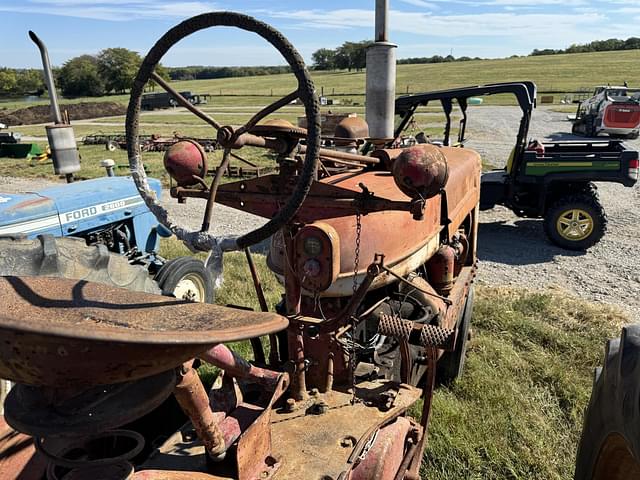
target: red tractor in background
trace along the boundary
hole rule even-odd
[[[321,147],[319,105],[312,80],[295,48],[274,28],[241,14],[222,12],[194,16],[167,32],[148,53],[133,85],[126,125],[131,170],[140,192],[156,218],[195,251],[209,251],[208,269],[220,267],[224,251],[245,250],[262,312],[174,300],[80,281],[35,277],[2,277],[0,293],[12,306],[0,315],[0,377],[17,382],[5,404],[5,420],[16,430],[34,438],[38,454],[30,456],[28,437],[12,435],[24,448],[0,443],[0,451],[7,452],[14,478],[27,471],[32,479],[112,478],[117,479],[383,479],[418,478],[426,437],[435,378],[451,383],[462,371],[472,309],[480,187],[480,157],[471,150],[425,145],[402,149],[372,148],[389,142],[388,138],[366,139],[367,123],[347,119],[334,143],[343,147],[368,142],[362,153]],[[194,106],[152,72],[168,49],[187,35],[212,26],[230,26],[257,33],[281,52],[299,83],[295,91],[261,110],[242,127],[224,126]],[[172,196],[182,202],[199,197],[207,202],[201,231],[191,232],[173,223],[148,184],[138,144],[138,124],[142,91],[150,79],[160,84],[183,106],[214,127],[225,154],[213,180],[206,181],[206,154],[195,142],[179,142],[166,153],[165,164],[173,180]],[[222,185],[220,180],[233,151],[246,146],[268,148],[277,154],[279,173]],[[214,202],[270,218],[263,227],[240,237],[215,237],[208,233]],[[268,265],[284,284],[284,297],[273,313],[266,302],[249,248],[271,237]],[[308,129],[266,118],[298,97],[304,103]],[[193,367],[196,357],[224,370],[211,390],[207,392]],[[173,394],[188,422],[177,429],[158,408]],[[231,351],[223,342],[251,339],[255,360],[251,363]],[[420,399],[424,401],[420,422],[408,416],[407,411]],[[268,356],[259,337],[268,337]]]

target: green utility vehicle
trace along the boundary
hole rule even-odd
[[[399,97],[396,101],[396,113],[400,118],[394,141],[399,143],[419,107],[425,107],[431,102],[440,102],[446,117],[443,145],[449,146],[451,133],[451,115],[456,102],[462,114],[456,146],[464,147],[469,98],[500,94],[514,94],[522,114],[515,145],[503,169],[486,172],[482,175],[480,207],[484,211],[503,204],[520,217],[543,218],[545,231],[551,241],[563,248],[574,250],[584,250],[596,244],[606,232],[607,219],[593,182],[615,182],[631,187],[638,181],[638,152],[630,150],[620,140],[543,142],[527,137],[535,104],[537,89],[534,82],[503,83],[452,89]],[[415,136],[418,142],[429,141],[421,134]]]

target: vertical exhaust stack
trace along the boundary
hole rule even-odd
[[[55,124],[51,126],[45,126],[53,160],[54,170],[57,175],[65,175],[67,182],[70,183],[74,181],[73,173],[80,171],[80,160],[73,129],[71,125],[64,123],[58,104],[56,89],[47,49],[43,42],[33,31],[29,31],[29,35],[31,39],[39,48],[43,65],[44,79],[49,93],[50,99],[52,118]]]
[[[394,110],[396,79],[396,45],[388,41],[388,20],[389,0],[376,0],[375,39],[375,43],[367,49],[366,66],[366,118],[372,139],[392,139],[394,131]]]

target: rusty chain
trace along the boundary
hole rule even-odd
[[[358,210],[356,214],[356,232],[354,258],[353,294],[355,295],[358,289],[358,280],[357,280],[359,265],[362,227],[361,218],[361,214]],[[353,391],[352,404],[355,404],[356,400],[355,386],[356,356],[356,320],[354,316],[350,316],[351,332],[350,364],[351,374],[351,387]]]

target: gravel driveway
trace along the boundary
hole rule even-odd
[[[623,308],[635,322],[640,322],[640,184],[630,188],[614,183],[600,183],[598,187],[601,201],[609,218],[608,230],[602,241],[586,252],[570,252],[552,245],[544,234],[541,220],[521,219],[502,206],[481,214],[479,256],[480,261],[479,278],[482,282],[493,285],[514,285],[536,288],[556,287],[567,290],[585,299],[615,304]],[[502,167],[506,161],[498,162],[500,158],[506,159],[515,141],[520,114],[518,107],[475,107],[469,114],[469,147],[477,150],[486,158]],[[551,140],[582,138],[565,133],[572,129],[566,113],[559,113],[543,107],[534,112],[530,137]],[[632,148],[640,150],[640,140],[625,142]]]
[[[479,253],[480,264],[479,281],[491,285],[512,285],[538,289],[550,287],[565,289],[585,299],[617,305],[627,312],[634,321],[640,322],[640,256],[638,252],[640,233],[640,185],[631,189],[615,184],[606,183],[598,185],[602,202],[609,218],[608,232],[600,243],[586,252],[570,252],[554,246],[545,238],[541,220],[519,219],[505,208],[499,207],[481,214]],[[499,167],[503,165],[515,141],[520,115],[518,107],[484,107],[471,107],[468,134],[470,139],[467,146],[480,152],[485,160]],[[534,112],[530,136],[542,139],[578,138],[567,134],[572,125],[566,120],[567,113],[559,113],[543,107]],[[213,215],[213,231],[217,234],[244,233],[262,224],[263,219],[217,205]],[[184,205],[166,201],[171,214],[178,222],[195,229],[200,226],[203,202],[191,201]],[[43,181],[0,177],[0,192],[11,192],[31,190],[43,187]],[[640,150],[640,141],[629,141],[628,145]]]

